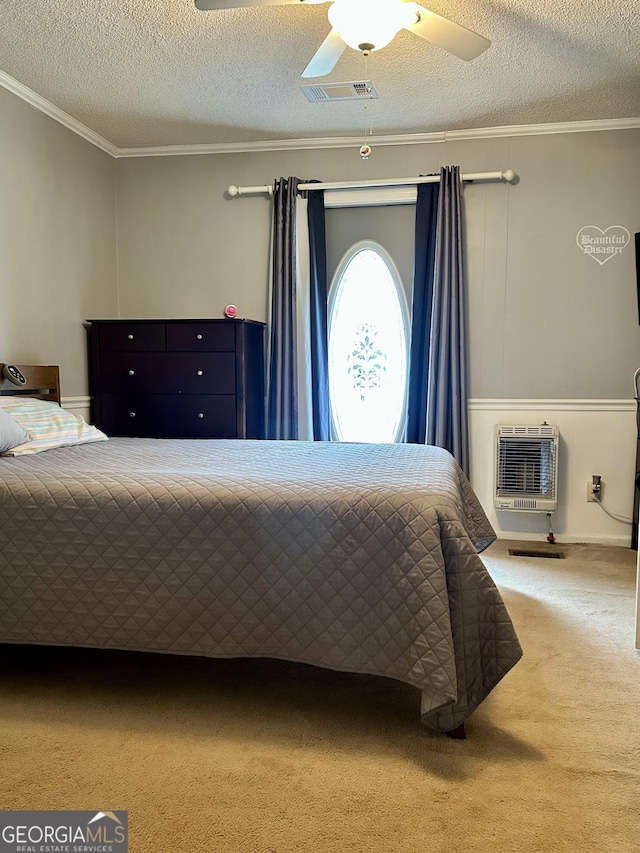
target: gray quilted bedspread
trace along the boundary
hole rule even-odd
[[[34,456],[0,459],[0,642],[101,647],[220,657],[270,657],[398,679],[421,689],[423,722],[444,732],[462,723],[522,655],[505,605],[478,554],[495,536],[467,480],[449,454],[437,448],[414,445],[373,445],[293,442],[112,439],[107,442],[48,451]]]

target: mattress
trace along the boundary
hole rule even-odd
[[[479,555],[495,536],[464,474],[447,451],[429,446],[217,440],[120,439],[0,460],[0,642],[81,646],[216,657],[268,657],[397,679],[421,690],[421,721],[438,731],[449,731],[461,724],[521,657],[521,649],[505,605]]]

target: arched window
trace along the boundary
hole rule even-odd
[[[340,441],[389,443],[401,440],[405,430],[406,396],[408,369],[408,311],[400,277],[392,258],[380,245],[370,241],[362,241],[352,246],[339,265],[331,285],[329,305],[329,387],[333,437]]]

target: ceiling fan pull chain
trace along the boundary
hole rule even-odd
[[[368,98],[364,102],[364,117],[363,142],[359,152],[362,160],[368,160],[372,151],[372,147],[367,141],[367,126],[369,126],[369,135],[373,134],[372,123],[372,117],[369,118],[369,122],[367,122],[367,115],[368,105],[367,100],[371,98],[372,83],[369,77],[369,60],[370,50],[363,50],[363,54],[365,58],[365,77],[367,84],[367,92]]]
[[[365,64],[365,81],[369,82],[369,58],[370,52],[365,50],[363,52]],[[364,123],[363,144],[366,144],[367,118],[367,112],[368,106],[366,98],[364,101]]]
[[[364,118],[363,141],[359,151],[362,160],[368,160],[370,156],[372,151],[371,147],[367,141],[367,103],[365,100],[364,107]]]
[[[370,99],[373,86],[372,75],[372,71],[370,75],[369,63],[371,52],[368,50],[365,54],[365,78],[367,82],[367,93]],[[369,113],[369,135],[371,136],[373,133],[372,125],[373,121],[373,116],[371,110]],[[365,138],[366,136],[366,108],[365,110]],[[367,106],[366,101],[365,103],[365,109]]]

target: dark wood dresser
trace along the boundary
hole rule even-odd
[[[264,438],[264,324],[256,321],[235,319],[213,320],[89,320],[90,380],[93,422],[108,435],[165,438]]]

